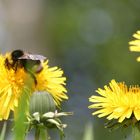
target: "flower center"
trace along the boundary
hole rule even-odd
[[[8,80],[9,82],[13,87],[18,86],[20,87],[23,86],[25,78],[25,74],[24,70],[20,69],[21,70],[17,70],[16,72],[13,70],[9,70],[8,73]]]

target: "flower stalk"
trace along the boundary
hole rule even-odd
[[[34,140],[39,140],[40,139],[45,140],[49,140],[50,138],[48,134],[48,130],[45,128],[36,127],[35,129],[35,133]]]
[[[40,129],[37,127],[36,126],[35,133],[35,140],[39,140],[40,133]]]
[[[132,128],[132,139],[135,140],[140,140],[140,129],[135,125],[133,125]]]

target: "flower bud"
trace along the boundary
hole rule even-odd
[[[30,108],[29,106],[30,113],[31,115],[35,113],[35,112],[39,112],[40,116],[41,115],[43,114],[51,111],[54,112],[56,107],[55,104],[55,103],[52,96],[48,92],[44,91],[36,91],[38,92],[34,92],[30,99]]]

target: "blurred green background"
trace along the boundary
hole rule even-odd
[[[129,52],[128,46],[128,42],[133,39],[131,35],[140,28],[140,14],[139,16],[140,7],[139,0],[110,0],[106,1],[102,0],[57,0],[11,0],[13,1],[4,0],[0,2],[0,51],[3,53],[17,49],[22,49],[32,53],[45,55],[50,60],[49,63],[52,67],[56,65],[63,69],[67,78],[67,85],[69,100],[63,103],[63,111],[73,111],[75,115],[64,120],[69,125],[65,130],[66,135],[65,140],[81,140],[84,134],[86,124],[90,122],[93,126],[94,136],[94,140],[101,140],[105,139],[112,140],[125,139],[129,140],[132,136],[129,136],[130,131],[120,130],[111,133],[106,129],[104,127],[104,120],[91,116],[92,110],[88,109],[89,104],[88,99],[98,87],[102,87],[113,79],[117,81],[124,81],[128,84],[139,84],[140,80],[139,75],[140,64],[136,61],[136,57],[140,54]],[[57,140],[56,136],[52,132],[52,139]],[[28,139],[32,139],[32,137]]]

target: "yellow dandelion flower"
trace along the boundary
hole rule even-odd
[[[10,57],[10,53],[5,54],[7,55],[0,55],[0,120],[4,119],[7,120],[9,116],[11,110],[15,112],[15,110],[18,106],[18,103],[22,93],[24,93],[23,90],[26,90],[26,87],[27,79],[30,74],[27,73],[24,68],[18,67],[16,71],[11,68],[12,69],[9,69],[5,66],[5,62],[6,58],[11,59]],[[56,67],[49,68],[48,63],[48,61],[42,63],[43,67],[43,69],[41,72],[37,73],[35,73],[35,77],[37,81],[37,84],[33,83],[35,84],[32,86],[30,91],[34,92],[37,91],[46,91],[50,93],[53,97],[55,101],[56,105],[58,105],[58,107],[63,100],[64,99],[68,99],[67,95],[65,94],[67,91],[64,86],[65,86],[65,82],[66,78],[61,76],[63,75],[63,71],[60,69],[59,69]],[[28,94],[31,95],[31,93]]]
[[[138,86],[131,86],[128,88],[123,81],[123,83],[118,83],[114,80],[112,80],[109,85],[110,86],[104,86],[104,89],[99,88],[96,92],[100,95],[98,96],[94,95],[89,98],[89,101],[93,103],[93,104],[88,107],[91,108],[95,109],[97,110],[93,113],[91,114],[95,115],[99,114],[98,115],[99,118],[107,116],[107,119],[110,120],[114,119],[118,119],[118,123],[119,121],[120,123],[126,119],[124,118],[130,118],[133,114],[137,121],[139,121],[140,119],[140,87]]]
[[[135,40],[129,42],[130,48],[129,46],[130,51],[139,52],[140,52],[140,31],[137,31],[134,35],[133,33],[133,38],[134,36]],[[140,61],[140,57],[139,58],[138,56],[137,61]]]
[[[48,63],[48,61],[46,61],[42,63],[43,67],[43,69],[40,73],[36,74],[37,84],[35,88],[35,91],[48,91],[48,93],[50,93],[53,97],[56,104],[57,105],[59,106],[63,99],[68,99],[68,97],[65,93],[67,92],[66,88],[64,87],[66,79],[65,77],[62,77],[63,73],[63,71],[57,67],[55,67],[49,68]]]
[[[20,96],[22,90],[23,84],[24,86],[24,81],[26,77],[26,75],[23,69],[18,69],[16,73],[13,69],[11,69],[9,70],[5,68],[5,57],[1,55],[0,56],[0,120],[3,119],[8,119],[10,111],[10,110],[14,110],[14,108],[18,106],[18,100]]]

